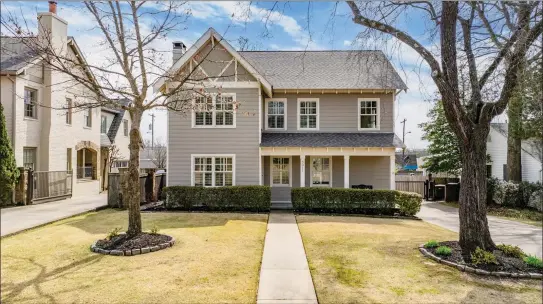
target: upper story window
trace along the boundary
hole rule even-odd
[[[204,186],[208,187],[221,186],[231,186],[235,184],[234,179],[235,166],[234,164],[234,156],[202,156],[198,155],[193,158],[192,184],[195,186]]]
[[[84,113],[84,126],[90,128],[92,127],[92,109],[88,108],[90,109],[85,109],[83,115]]]
[[[319,130],[319,98],[298,98],[298,130]]]
[[[37,117],[37,97],[38,93],[37,90],[29,88],[25,88],[24,91],[24,116],[29,118],[33,118],[36,119]]]
[[[128,124],[128,120],[126,119],[124,119],[123,122],[123,132],[124,136],[128,136],[128,128],[129,128]]]
[[[101,118],[101,132],[102,134],[106,134],[107,132],[107,116],[102,115]]]
[[[380,118],[380,100],[377,98],[358,98],[358,111],[359,115],[358,122],[358,130],[378,130],[380,126],[379,124]]]
[[[73,104],[71,99],[69,98],[67,98],[66,101],[66,114],[65,112],[66,118],[66,124],[72,125],[72,108]]]
[[[266,101],[266,129],[273,130],[286,130],[287,128],[286,122],[287,112],[286,103],[286,99],[271,99]]]
[[[235,94],[212,94],[207,96],[197,96],[194,101],[194,108],[192,122],[193,120],[193,127],[236,127],[235,102]]]

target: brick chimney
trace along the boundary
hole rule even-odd
[[[57,2],[55,1],[48,1],[49,5],[49,12],[55,14],[57,13]]]

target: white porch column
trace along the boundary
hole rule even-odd
[[[300,187],[305,187],[305,160],[306,156],[304,155],[300,155]]]
[[[395,182],[395,155],[391,155],[390,158],[390,169],[391,173],[390,184],[390,188],[391,190],[395,190],[396,183]]]
[[[350,169],[350,155],[344,155],[344,188],[349,188],[350,183],[349,179]]]

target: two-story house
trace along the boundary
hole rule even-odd
[[[100,108],[80,109],[74,107],[74,103],[86,103],[85,96],[91,96],[80,85],[64,86],[59,84],[66,83],[64,75],[45,66],[32,50],[20,39],[28,39],[37,43],[48,40],[61,56],[76,56],[81,60],[85,60],[73,37],[67,35],[68,23],[56,14],[56,5],[50,5],[50,12],[38,13],[38,36],[22,38],[1,37],[1,58],[0,67],[1,101],[5,111],[7,129],[14,151],[16,162],[19,167],[26,167],[35,170],[36,186],[60,184],[60,179],[72,179],[71,196],[83,196],[99,193],[100,167]],[[57,188],[47,188],[39,193],[44,197],[54,197]],[[54,174],[44,172],[59,172]]]
[[[169,75],[187,75],[187,71],[193,71],[192,75],[203,75],[202,80],[187,84],[195,93],[190,116],[171,111],[168,115],[167,185],[188,185],[209,187],[235,185],[268,185],[272,187],[272,202],[289,204],[291,187],[348,187],[361,184],[370,185],[375,189],[394,189],[395,149],[402,143],[394,133],[395,95],[407,87],[381,51],[268,51],[238,52],[211,27],[189,50],[185,51],[181,42],[174,43],[174,62]],[[155,91],[171,89],[175,85],[163,77],[154,84]]]

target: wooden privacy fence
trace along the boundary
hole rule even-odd
[[[418,193],[424,196],[425,193],[424,184],[428,177],[420,175],[396,175],[395,180],[396,190],[403,191]]]
[[[127,174],[124,171],[119,173],[110,173],[108,176],[108,204],[110,207],[121,208],[126,208],[122,200],[123,185],[126,181]],[[140,203],[145,203],[149,200],[160,200],[161,195],[162,191],[166,184],[166,174],[155,174],[154,176],[155,180],[154,185],[154,189],[153,193],[146,193],[146,188],[145,186],[148,176],[147,174],[140,174]],[[148,198],[148,194],[152,195]]]
[[[60,199],[68,197],[72,195],[72,171],[30,171],[31,181],[29,187],[31,187],[30,193],[32,194],[32,202],[53,199]]]

